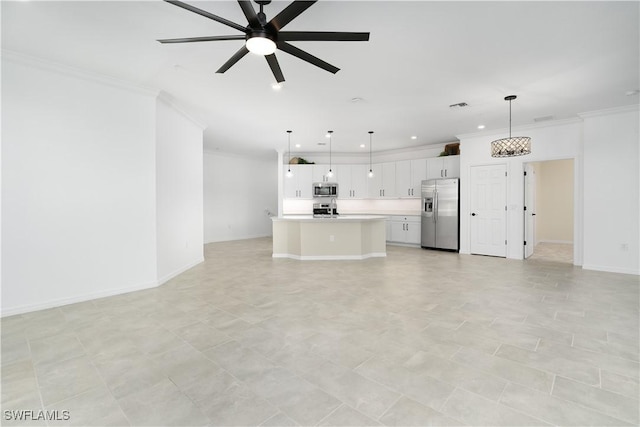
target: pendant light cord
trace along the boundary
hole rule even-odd
[[[370,171],[368,172],[372,172],[372,134],[374,133],[373,131],[369,131],[370,139]]]
[[[510,98],[509,103],[510,114],[509,125],[509,137],[511,140],[511,132],[512,122],[512,118],[511,105],[512,101]]]
[[[291,157],[290,142],[290,137],[292,132],[291,130],[287,130],[288,136],[288,145],[289,157],[288,168],[288,172],[290,172]]]

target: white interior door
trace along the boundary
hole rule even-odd
[[[524,257],[525,259],[529,257],[533,254],[535,245],[535,236],[536,202],[536,179],[535,168],[530,164],[525,164],[524,187],[524,228],[525,232],[524,239]]]
[[[506,164],[486,166],[471,166],[471,210],[470,229],[471,233],[470,250],[472,254],[489,255],[493,256],[506,257]]]

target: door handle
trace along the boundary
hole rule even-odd
[[[471,216],[476,216],[476,213],[471,213]]]
[[[533,216],[536,216],[536,214],[534,213],[530,214]]]
[[[447,171],[445,168],[444,172],[444,176],[447,177]]]
[[[437,222],[438,216],[439,214],[438,209],[439,211],[438,200],[438,194],[437,190],[432,194],[434,194],[433,203],[433,216],[434,222]]]

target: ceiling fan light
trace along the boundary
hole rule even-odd
[[[252,53],[265,56],[273,54],[276,50],[276,46],[275,42],[268,38],[263,36],[256,36],[249,38],[246,42],[246,46],[248,50]]]

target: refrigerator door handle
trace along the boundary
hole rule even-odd
[[[433,214],[434,222],[437,222],[438,216],[438,194],[437,190],[435,191],[434,192],[434,203]]]

